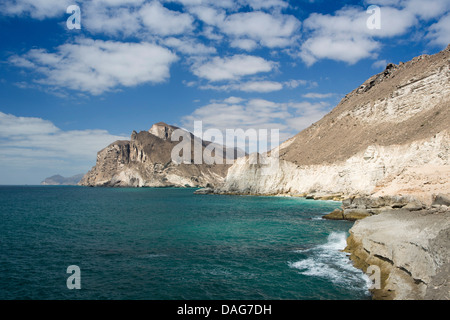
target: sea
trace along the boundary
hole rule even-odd
[[[71,186],[0,186],[0,300],[252,300],[370,300],[368,277],[359,270],[353,267],[348,255],[341,251],[345,248],[352,222],[323,220],[322,216],[341,206],[340,202],[307,200],[303,198],[214,195],[194,195],[195,189],[159,188],[95,188]]]

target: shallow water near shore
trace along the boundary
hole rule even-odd
[[[302,198],[194,195],[194,189],[120,189],[73,187],[15,187],[0,187],[0,299],[222,299],[254,300],[265,299],[316,300],[369,299],[366,278],[362,272],[352,267],[347,255],[341,251],[345,246],[345,240],[353,223],[345,221],[330,221],[319,218],[340,206],[338,202],[306,200]],[[69,265],[78,265],[81,271],[81,290],[68,290],[66,283],[68,276],[66,270]]]

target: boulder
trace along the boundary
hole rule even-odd
[[[343,211],[339,209],[335,209],[334,211],[324,216],[323,215],[323,219],[332,220],[344,220],[344,218]]]
[[[345,209],[343,213],[344,217],[345,220],[354,221],[363,219],[372,215],[368,210],[364,209]]]
[[[194,194],[200,194],[204,195],[206,194],[210,194],[214,193],[214,190],[211,188],[201,188],[203,189],[199,189],[194,192]]]

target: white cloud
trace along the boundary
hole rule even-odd
[[[253,75],[264,72],[270,72],[277,66],[274,62],[266,60],[260,57],[247,55],[234,55],[234,56],[222,58],[220,57],[216,57],[206,62],[193,66],[193,73],[199,77],[210,81],[237,80],[244,76]]]
[[[251,51],[255,49],[258,45],[259,44],[255,41],[250,39],[235,39],[230,42],[230,46],[234,48],[239,48],[246,51]]]
[[[22,56],[12,56],[9,61],[18,66],[31,68],[45,77],[35,81],[43,84],[60,88],[66,88],[90,93],[96,95],[112,90],[121,86],[131,87],[147,83],[160,83],[166,81],[170,75],[170,65],[177,60],[177,56],[168,49],[149,43],[129,43],[84,39],[79,39],[74,43],[70,43],[59,46],[54,54],[42,49],[33,49]]]
[[[200,20],[206,23],[206,24],[216,26],[224,22],[226,16],[226,12],[222,9],[209,6],[201,5],[202,6],[198,6],[192,7],[188,9],[190,13],[194,15]]]
[[[142,25],[139,14],[135,6],[141,4],[142,1],[129,1],[121,5],[130,4],[126,6],[117,7],[117,1],[113,2],[103,0],[105,1],[93,1],[85,4],[82,9],[82,28],[85,28],[92,33],[103,33],[108,35],[117,36],[121,35],[126,36],[134,36],[138,35]]]
[[[287,81],[283,84],[287,87],[292,88],[296,88],[300,86],[304,86],[308,85],[310,88],[317,87],[318,85],[318,83],[313,81],[308,80],[298,79],[296,80],[294,79],[292,80]]]
[[[283,82],[272,81],[264,80],[250,80],[252,81],[233,82],[225,84],[218,85],[208,84],[199,86],[199,89],[206,90],[229,91],[256,92],[263,93],[267,93],[281,90],[286,88],[288,89],[292,89],[296,88],[301,85],[304,86],[309,86],[309,88],[316,87],[319,85],[315,82],[304,80],[291,80]],[[197,85],[197,83],[190,82],[192,83],[186,83],[186,85],[191,86]]]
[[[273,81],[250,81],[252,82],[247,82],[241,85],[240,89],[245,92],[261,92],[259,93],[278,91],[283,89],[283,85],[281,83]]]
[[[256,10],[264,9],[275,8],[281,9],[289,7],[289,3],[285,1],[281,0],[241,0],[242,5],[243,4],[247,4],[251,7]]]
[[[8,181],[0,181],[0,183],[38,183],[49,174],[63,173],[74,174],[86,172],[95,162],[97,152],[116,140],[129,139],[126,137],[113,135],[104,130],[77,130],[65,131],[58,128],[51,122],[45,119],[30,117],[20,117],[0,112],[0,164],[2,180],[8,175],[14,180]],[[34,172],[34,181],[30,181],[28,177],[22,176],[29,171]]]
[[[377,69],[384,69],[387,65],[387,60],[386,61],[385,59],[376,61],[372,64],[372,68]]]
[[[320,59],[329,59],[346,62],[350,64],[354,64],[362,59],[372,57],[372,58],[376,57],[375,51],[380,48],[380,44],[372,40],[365,37],[344,37],[340,38],[331,36],[316,36],[310,38],[303,43],[300,56],[306,64],[310,66]]]
[[[217,53],[217,48],[204,45],[203,43],[199,42],[194,38],[185,38],[181,39],[172,37],[162,40],[163,44],[180,52],[189,56],[194,55],[209,55]]]
[[[220,8],[203,4],[188,8],[189,12],[208,25],[216,28],[218,32],[222,33],[228,36],[232,47],[240,48],[249,51],[253,50],[259,45],[271,48],[288,46],[294,43],[297,39],[296,33],[300,30],[301,22],[292,15],[287,15],[276,12],[268,13],[261,11],[256,11],[232,13],[227,15],[226,11]],[[283,8],[286,3],[282,1],[275,1],[247,1],[241,2],[241,5],[249,5],[254,9],[277,7]]]
[[[39,20],[47,18],[51,18],[59,16],[63,16],[66,14],[66,10],[69,5],[73,4],[73,1],[69,0],[3,0],[0,6],[0,12],[4,14],[9,15],[19,16],[26,15]]]
[[[426,20],[438,17],[446,13],[450,8],[450,2],[447,0],[429,0],[425,1],[421,0],[368,0],[364,2],[368,5],[378,5],[388,7],[392,7],[399,8],[412,14],[417,15],[420,19],[424,19]]]
[[[334,94],[332,93],[325,93],[327,94],[317,93],[312,92],[310,93],[309,93],[302,95],[302,97],[310,99],[324,99],[329,98],[334,96]]]
[[[232,104],[238,104],[244,101],[245,101],[245,99],[238,97],[236,97],[232,96],[224,100],[225,103]]]
[[[216,24],[222,32],[238,40],[243,40],[247,39],[252,40],[262,45],[270,48],[279,47],[285,47],[293,43],[295,33],[298,32],[301,25],[300,21],[293,16],[289,15],[275,14],[270,14],[258,11],[254,11],[252,12],[245,12],[233,14],[228,16],[220,23]],[[246,46],[250,49],[254,49],[254,46]],[[245,49],[245,46],[241,47]]]
[[[352,64],[366,58],[376,58],[381,45],[377,38],[381,38],[393,37],[405,34],[411,27],[417,24],[417,19],[415,13],[404,9],[400,9],[387,6],[383,6],[380,11],[381,23],[381,29],[371,29],[367,27],[367,22],[370,15],[366,12],[365,8],[359,7],[345,7],[337,11],[333,15],[313,13],[304,21],[304,30],[306,33],[306,39],[301,46],[301,51],[299,55],[307,65],[312,65],[317,61],[323,59],[328,59],[345,62]]]
[[[215,100],[208,104],[197,109],[189,115],[182,117],[181,122],[182,126],[192,130],[195,121],[202,121],[204,130],[211,128],[218,129],[223,132],[227,129],[241,129],[245,130],[252,129],[279,129],[282,142],[291,137],[320,119],[329,111],[330,105],[325,102],[318,102],[314,103],[306,102],[289,102],[283,103],[275,102],[263,99],[256,99],[246,100],[234,97],[223,100]]]
[[[450,13],[448,13],[448,14],[444,16],[436,23],[429,27],[429,33],[427,34],[427,38],[430,39],[431,43],[434,45],[445,47],[450,44]]]
[[[184,34],[194,29],[193,24],[194,20],[192,16],[188,14],[170,10],[166,8],[158,1],[153,1],[141,7],[140,13],[144,26],[148,28],[151,33],[162,36]]]
[[[209,84],[198,87],[203,90],[231,91],[255,92],[262,93],[266,93],[271,92],[278,91],[283,89],[283,84],[279,82],[273,81],[266,81],[261,80],[257,81],[251,81],[239,83],[235,83],[220,85],[213,85]]]

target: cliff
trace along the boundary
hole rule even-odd
[[[416,300],[429,299],[450,300],[450,256],[449,252],[450,226],[449,211],[442,209],[430,209],[412,212],[404,209],[388,211],[357,221],[351,230],[351,235],[348,239],[346,251],[350,253],[355,266],[365,271],[371,266],[378,266],[380,270],[380,287],[372,290],[374,299]]]
[[[220,194],[246,194],[306,196],[310,198],[343,201],[343,208],[332,213],[327,218],[357,221],[351,229],[346,251],[350,253],[355,266],[365,271],[371,266],[378,266],[381,271],[381,287],[372,291],[374,299],[449,299],[450,251],[450,165],[449,161],[450,137],[450,45],[443,51],[431,56],[423,55],[400,65],[389,64],[383,72],[372,77],[346,96],[335,109],[319,121],[282,144],[266,156],[269,165],[252,165],[249,157],[239,158],[229,170],[224,184],[212,192]],[[279,162],[272,156],[279,153]]]
[[[184,163],[178,164],[172,161],[171,152],[180,142],[171,140],[173,132],[179,128],[162,123],[156,123],[149,131],[133,132],[129,141],[117,141],[98,152],[96,165],[83,177],[79,184],[85,186],[130,187],[197,187],[216,186],[224,181],[229,165],[215,165]],[[200,144],[202,151],[211,143],[194,137],[191,133],[184,131],[185,135],[190,137],[192,149],[194,151],[194,144]]]
[[[429,205],[433,193],[446,193],[450,189],[449,168],[450,132],[450,45],[446,50],[431,56],[420,56],[408,62],[397,65],[389,64],[383,72],[374,76],[346,96],[335,109],[319,121],[282,144],[279,148],[279,165],[273,163],[270,174],[261,174],[262,167],[249,164],[249,157],[240,159],[231,167],[224,183],[216,192],[223,193],[260,194],[320,194],[339,193],[345,196],[357,194],[378,196],[395,195],[411,195]]]

